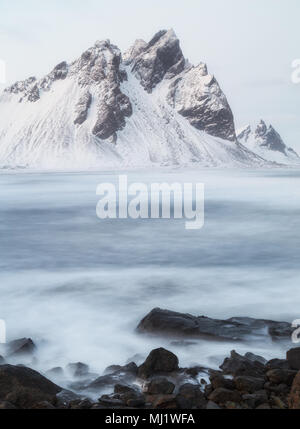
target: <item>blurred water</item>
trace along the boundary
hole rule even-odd
[[[186,231],[183,220],[99,220],[96,216],[96,187],[100,182],[117,182],[118,172],[105,173],[5,173],[0,176],[1,191],[0,222],[0,288],[1,294],[0,319],[6,319],[8,338],[31,337],[39,344],[39,369],[45,369],[79,360],[89,363],[95,371],[100,371],[110,364],[123,364],[138,352],[145,356],[155,346],[165,346],[179,355],[182,366],[195,363],[217,366],[231,349],[258,352],[268,358],[284,356],[284,351],[279,344],[274,343],[243,345],[200,342],[192,347],[178,348],[166,341],[151,339],[136,335],[134,330],[140,319],[154,307],[158,307],[212,317],[250,316],[289,321],[300,318],[299,265],[300,221],[300,171],[275,169],[263,171],[191,170],[159,170],[148,172],[137,171],[128,173],[129,182],[203,182],[206,188],[205,228],[199,231]]]

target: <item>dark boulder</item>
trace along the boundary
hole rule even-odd
[[[99,377],[92,382],[87,385],[85,389],[100,391],[108,387],[113,387],[118,384],[131,384],[136,380],[137,376],[138,369],[135,363],[132,362],[124,366],[119,366],[115,365],[107,368],[104,373],[104,375]]]
[[[74,377],[84,377],[88,376],[89,372],[89,366],[83,363],[79,362],[77,363],[71,363],[67,365],[67,371]]]
[[[176,397],[173,393],[172,395],[147,395],[146,398],[148,406],[147,408],[154,409],[178,409],[178,405],[176,401]]]
[[[238,403],[241,402],[241,396],[239,392],[223,388],[219,388],[215,390],[214,390],[209,397],[209,400],[218,404],[224,405],[228,402]]]
[[[230,390],[234,390],[235,388],[235,384],[233,380],[229,378],[224,377],[223,375],[218,373],[215,373],[211,375],[210,378],[211,385],[213,389],[221,388],[225,388]]]
[[[245,394],[242,396],[242,400],[250,409],[254,409],[260,405],[264,404],[268,402],[268,395],[266,391],[262,390],[262,391],[250,394]]]
[[[0,410],[16,409],[18,408],[16,407],[11,403],[6,401],[0,401]]]
[[[300,371],[299,371],[294,379],[290,394],[288,400],[289,398],[289,408],[292,409],[300,409]]]
[[[253,393],[262,389],[263,389],[265,383],[265,379],[263,378],[259,378],[247,376],[239,376],[234,378],[234,380],[237,390],[244,392],[251,393]]]
[[[56,396],[62,389],[58,386],[47,379],[37,372],[29,368],[21,366],[4,365],[0,367],[0,400],[10,402],[14,405],[21,408],[29,408],[40,402],[46,401],[52,403],[56,402]]]
[[[144,363],[139,367],[138,372],[138,377],[146,379],[151,376],[156,375],[173,372],[179,370],[179,362],[177,356],[171,352],[162,348],[158,348],[160,349],[153,350],[149,355]]]
[[[286,384],[287,386],[291,386],[297,374],[297,371],[295,370],[278,369],[275,369],[268,371],[266,375],[269,381],[274,384]]]
[[[166,378],[162,377],[158,377],[151,380],[147,386],[146,389],[147,394],[153,395],[158,394],[173,394],[173,393],[175,389],[175,385]]]
[[[64,373],[64,372],[63,368],[59,367],[54,367],[56,368],[53,368],[47,371],[46,374],[47,377],[63,377]]]
[[[283,359],[272,359],[266,363],[266,368],[267,370],[278,369],[287,369],[285,370],[291,369],[290,365],[288,361]]]
[[[180,387],[179,391],[176,397],[177,404],[180,409],[206,409],[207,405],[207,401],[203,393],[198,385],[188,384],[188,383]]]
[[[244,356],[240,355],[233,350],[230,357],[225,359],[223,363],[220,367],[226,375],[227,374],[238,376],[243,375],[255,377],[260,377],[264,375],[266,368],[262,363],[258,361],[254,361]]]
[[[32,339],[28,338],[23,338],[21,339],[15,340],[10,342],[6,344],[5,350],[7,355],[10,357],[24,356],[33,355],[36,350],[36,347]]]
[[[289,350],[287,353],[287,360],[291,368],[292,369],[296,370],[300,370],[300,348],[298,347],[299,348],[294,348]]]
[[[247,318],[233,318],[225,320],[213,319],[203,316],[197,317],[189,314],[185,314],[157,308],[151,311],[139,324],[137,328],[138,332],[161,336],[170,336],[176,338],[195,338],[228,341],[241,341],[246,340],[263,339],[267,334],[275,339],[275,333],[271,330],[270,332],[271,327],[276,327],[279,333],[281,325],[283,332],[288,324],[281,322],[276,322],[264,320]],[[285,333],[287,337],[290,335],[289,331]],[[260,357],[258,360],[264,359]]]

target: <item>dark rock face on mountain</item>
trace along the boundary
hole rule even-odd
[[[187,314],[183,314],[157,308],[151,311],[140,323],[137,328],[137,332],[163,336],[170,335],[173,337],[184,337],[189,338],[194,337],[206,339],[240,341],[253,338],[257,339],[263,338],[267,335],[273,339],[288,338],[292,333],[292,329],[290,324],[283,322],[277,322],[265,320],[246,318],[233,318],[226,320],[213,319],[201,316],[197,317]]]
[[[167,98],[169,103],[174,109],[188,120],[192,126],[211,135],[232,141],[236,140],[233,114],[225,96],[214,77],[209,75],[205,63],[195,67],[188,65],[181,50],[179,41],[174,32],[172,30],[158,32],[148,44],[139,40],[131,49],[126,57],[127,64],[131,64],[132,70],[147,92],[151,92],[163,79],[172,80]]]
[[[125,127],[126,123],[125,118],[132,116],[132,106],[128,97],[121,92],[120,85],[127,77],[123,70],[120,69],[121,61],[121,54],[117,47],[113,45],[108,41],[97,42],[94,47],[88,50],[82,55],[80,59],[71,66],[71,75],[75,75],[78,80],[79,85],[84,91],[77,105],[77,116],[74,123],[81,125],[86,120],[88,111],[92,100],[89,90],[94,84],[98,100],[97,111],[97,119],[92,131],[94,135],[104,140],[109,139],[116,141],[116,132]]]
[[[132,57],[128,59],[128,63],[131,63],[133,72],[140,81],[146,91],[150,92],[162,81],[164,77],[170,78],[183,71],[185,64],[185,60],[182,53],[179,42],[173,30],[167,31],[164,30],[157,33],[149,43],[145,45],[139,43],[137,47],[133,47],[131,53]]]
[[[168,96],[169,103],[196,128],[211,135],[232,141],[236,140],[235,128],[233,114],[226,98],[214,76],[208,74],[207,68],[205,64],[200,64],[199,66],[190,68],[172,82]]]
[[[92,101],[92,97],[91,93],[87,90],[81,96],[76,106],[75,111],[76,119],[75,117],[74,124],[76,125],[80,125],[84,123],[87,118],[89,109],[91,105]]]
[[[255,137],[260,139],[262,140],[260,144],[262,146],[274,151],[281,151],[279,152],[285,153],[286,147],[280,136],[270,124],[269,129],[263,120],[258,125],[255,131]]]

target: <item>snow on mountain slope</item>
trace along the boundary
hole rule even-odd
[[[202,166],[255,166],[266,165],[265,161],[236,141],[232,111],[214,76],[209,76],[205,65],[191,67],[183,57],[178,40],[172,30],[159,32],[149,43],[138,41],[123,59],[119,49],[108,41],[97,42],[72,64],[61,63],[42,79],[31,78],[8,87],[0,96],[0,166],[16,167],[20,166],[44,169],[71,169],[141,167],[155,165],[190,165],[196,163]]]
[[[250,150],[267,160],[274,162],[283,164],[300,165],[300,156],[291,148],[287,147],[278,132],[274,129],[271,124],[268,128],[265,122],[262,119],[253,132],[252,127],[249,125],[238,131],[237,139]]]

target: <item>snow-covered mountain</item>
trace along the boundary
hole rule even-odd
[[[236,136],[233,115],[226,98],[214,76],[210,75],[204,63],[194,67],[184,58],[179,42],[173,30],[159,32],[149,43],[139,40],[122,56],[121,51],[107,40],[99,42],[82,54],[80,58],[70,64],[63,62],[58,65],[46,76],[39,80],[34,77],[15,83],[0,95],[0,166],[24,166],[40,168],[81,168],[146,166],[151,165],[189,165],[196,163],[205,166],[233,166],[264,165],[265,161],[238,142]]]
[[[300,164],[300,157],[293,149],[286,146],[279,133],[274,129],[272,125],[268,127],[262,119],[257,126],[253,130],[250,125],[243,128],[237,133],[237,137],[240,142],[250,150],[267,160],[274,162],[286,164]]]

